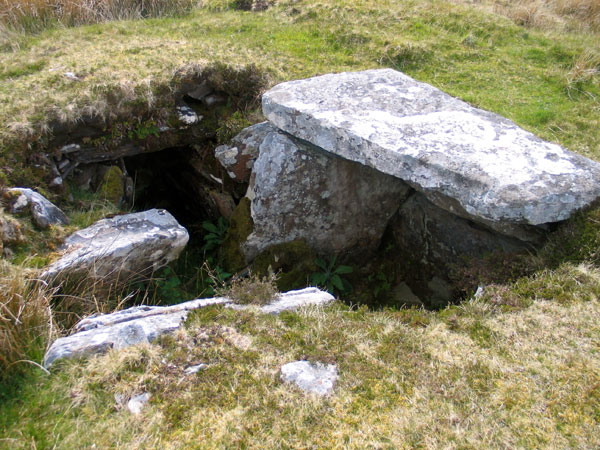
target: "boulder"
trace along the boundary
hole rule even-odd
[[[542,140],[498,115],[474,107],[390,68],[353,73],[332,74],[279,84],[263,95],[263,112],[271,123],[296,137],[309,142],[331,153],[400,179],[425,195],[431,202],[455,215],[483,224],[499,232],[529,241],[537,241],[539,237],[538,226],[568,219],[574,212],[591,204],[600,194],[600,164]]]
[[[100,220],[88,228],[78,231],[67,238],[61,249],[63,255],[42,273],[42,279],[58,282],[75,277],[108,286],[126,282],[160,268],[177,258],[189,240],[187,232],[167,210],[152,209],[147,211]]]
[[[337,157],[309,144],[304,143],[282,132],[270,132],[260,145],[260,155],[254,164],[248,195],[251,199],[251,214],[254,224],[253,231],[242,247],[248,261],[254,259],[260,252],[273,245],[302,239],[319,253],[334,254],[342,252],[356,256],[369,254],[376,249],[388,222],[411,190],[404,182],[360,164]]]
[[[16,214],[21,213],[28,209],[32,216],[34,223],[39,227],[43,229],[49,228],[52,225],[68,225],[69,221],[64,212],[40,194],[28,188],[12,188],[7,191],[11,199],[11,213]]]
[[[189,312],[193,310],[212,305],[223,304],[234,306],[238,309],[249,309],[249,305],[232,305],[231,301],[226,298],[221,297],[208,299],[198,299],[172,306],[165,307],[157,306],[139,306],[109,314],[92,316],[81,321],[74,328],[75,333],[70,336],[57,339],[49,348],[44,358],[44,366],[48,368],[57,360],[61,359],[80,358],[94,354],[103,353],[113,348],[118,349],[142,343],[151,342],[163,334],[171,333],[181,327]],[[301,307],[311,305],[321,305],[334,301],[334,297],[328,293],[315,288],[307,288],[299,291],[292,291],[281,294],[272,302],[259,308],[260,312],[267,314],[275,314],[285,311],[295,310]]]
[[[403,278],[413,292],[429,306],[439,307],[457,298],[457,292],[448,276],[449,273],[465,266],[470,257],[481,257],[492,252],[520,253],[531,249],[531,245],[512,237],[503,235],[490,230],[475,222],[462,218],[436,206],[420,193],[416,192],[405,202],[390,222],[389,227],[403,263],[397,267],[403,272]]]
[[[231,178],[237,181],[246,183],[249,181],[253,165],[259,154],[259,147],[267,135],[278,130],[278,129],[266,121],[247,128],[234,137],[229,145],[221,145],[215,149],[215,156],[226,170]]]
[[[294,384],[303,391],[316,394],[320,396],[326,396],[331,394],[338,377],[336,365],[326,365],[318,362],[314,364],[303,360],[286,364],[281,367],[280,378],[285,382]]]

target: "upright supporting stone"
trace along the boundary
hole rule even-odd
[[[377,248],[388,221],[406,197],[411,189],[402,181],[369,168],[335,156],[313,146],[301,142],[281,132],[272,132],[266,136],[260,147],[260,155],[254,164],[250,188],[252,200],[251,209],[254,228],[243,248],[250,261],[261,251],[272,245],[303,239],[311,247],[322,253],[335,254],[343,252],[358,255],[367,255]]]

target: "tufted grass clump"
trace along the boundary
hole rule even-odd
[[[235,279],[223,287],[216,291],[219,296],[227,297],[236,303],[241,304],[265,305],[269,303],[277,296],[278,292],[276,285],[277,276],[273,274],[263,277],[250,273],[248,277]]]
[[[196,4],[196,0],[0,0],[0,25],[13,31],[34,32],[56,25],[73,26],[117,20],[130,20],[154,17],[171,16],[187,12]]]
[[[0,260],[0,385],[11,377],[24,372],[24,365],[31,363],[38,364],[41,360],[47,344],[55,334],[54,320],[50,303],[53,292],[46,284],[34,278],[35,272]]]

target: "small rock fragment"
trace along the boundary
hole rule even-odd
[[[308,361],[298,361],[286,364],[281,369],[281,378],[284,382],[293,383],[305,392],[314,393],[321,396],[325,396],[331,394],[338,376],[336,365],[327,365],[320,363],[311,363]]]
[[[51,225],[57,225],[55,224],[66,225],[70,223],[64,212],[40,194],[28,188],[12,188],[7,191],[16,195],[11,203],[11,212],[14,214],[22,212],[29,205],[34,222],[41,228],[47,228]]]
[[[77,144],[70,144],[62,147],[59,151],[62,154],[66,154],[76,152],[80,150],[81,150],[81,146]]]
[[[195,365],[189,366],[184,369],[184,373],[187,375],[191,375],[196,373],[208,367],[208,365],[203,363]]]
[[[180,106],[176,108],[179,121],[180,121],[186,125],[193,125],[197,123],[201,120],[202,116],[198,116],[195,111],[191,108],[187,106]]]
[[[150,398],[150,393],[145,393],[132,397],[127,404],[127,407],[132,414],[137,415],[141,413],[143,408]]]
[[[69,79],[73,81],[79,81],[81,80],[79,76],[72,72],[66,72],[62,75]]]

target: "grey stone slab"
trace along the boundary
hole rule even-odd
[[[537,234],[523,225],[535,226],[565,220],[574,212],[592,203],[600,194],[600,164],[570,152],[555,144],[546,142],[499,115],[473,107],[433,87],[390,69],[334,74],[283,83],[274,87],[263,96],[263,111],[269,121],[284,131],[344,158],[361,163],[401,179],[423,193],[435,204],[455,214],[477,221],[506,234],[510,234],[524,240],[534,240]]]
[[[377,248],[389,220],[412,189],[405,183],[394,177],[336,156],[312,145],[304,143],[282,132],[270,132],[260,146],[260,155],[254,164],[248,196],[252,198],[251,211],[254,230],[242,247],[247,259],[251,260],[263,250],[273,245],[302,239],[311,247],[321,252],[332,254],[345,253],[360,257],[371,254]]]
[[[76,232],[67,238],[61,250],[63,254],[60,259],[51,264],[42,274],[43,279],[57,282],[75,276],[83,277],[87,280],[100,282],[105,285],[129,281],[133,278],[157,269],[176,259],[188,242],[189,236],[187,232],[167,210],[152,209],[147,211],[100,220],[91,226]]]
[[[229,298],[217,297],[218,298],[198,299],[171,306],[140,306],[113,313],[88,317],[77,324],[74,328],[75,333],[69,336],[60,338],[54,341],[46,353],[44,360],[44,366],[48,368],[52,366],[54,362],[60,359],[81,358],[95,354],[104,353],[111,349],[119,349],[142,343],[152,342],[161,335],[171,333],[180,328],[190,311],[213,305],[231,305]],[[285,311],[295,310],[303,306],[314,305],[321,305],[334,301],[334,297],[328,293],[315,288],[308,288],[280,294],[271,304],[261,307],[259,311],[266,314],[275,314]]]

